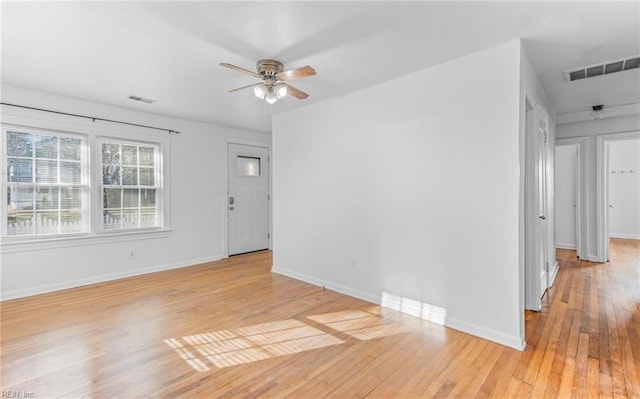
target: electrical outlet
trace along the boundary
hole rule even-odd
[[[136,252],[132,250],[129,253],[129,259],[135,259],[136,257]]]

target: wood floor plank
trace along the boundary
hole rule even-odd
[[[640,398],[640,240],[611,240],[611,261],[603,265],[579,260],[571,250],[557,250],[560,268],[554,286],[544,295],[542,312],[525,312],[527,349],[521,352],[435,324],[270,272],[273,257],[268,251],[180,269],[134,277],[0,303],[0,384],[3,391],[33,392],[34,397],[81,398],[233,398],[237,397],[264,398],[415,398],[419,397],[536,398]]]

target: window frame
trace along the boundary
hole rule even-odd
[[[0,145],[2,164],[2,174],[1,183],[2,193],[0,197],[2,201],[2,215],[1,219],[2,227],[0,233],[3,241],[28,241],[69,238],[91,235],[92,227],[91,175],[89,137],[85,134],[51,129],[21,126],[3,123],[1,127]],[[29,182],[8,182],[8,164],[9,158],[7,140],[9,132],[23,133],[33,135],[46,135],[61,138],[66,137],[80,140],[80,183],[50,183],[33,181]],[[9,235],[8,222],[9,215],[8,206],[8,191],[10,187],[20,188],[20,186],[36,190],[41,187],[51,187],[81,189],[81,195],[82,231],[66,233],[42,234],[25,234]],[[57,162],[61,161],[60,154],[57,154]],[[37,169],[33,168],[31,172],[35,175]],[[32,156],[30,158],[35,161],[38,157]],[[56,212],[60,212],[59,206]]]
[[[164,172],[162,167],[163,161],[163,149],[161,143],[148,141],[117,137],[105,136],[98,136],[96,142],[95,148],[96,154],[96,166],[95,171],[97,211],[95,213],[97,233],[105,235],[152,231],[163,229],[165,221],[164,202],[165,197],[163,180]],[[154,186],[142,186],[140,185],[130,186],[122,184],[118,185],[105,185],[103,181],[102,143],[115,144],[122,146],[126,145],[154,147]],[[103,199],[103,189],[109,187],[124,189],[128,188],[137,189],[148,189],[152,188],[156,190],[155,198],[156,226],[130,228],[108,229],[104,228],[103,218],[105,210]],[[122,203],[120,209],[124,209]],[[122,171],[119,176],[122,178]],[[121,162],[120,166],[124,166]]]

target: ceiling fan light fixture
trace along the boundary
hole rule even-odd
[[[264,98],[265,101],[270,104],[274,104],[278,99],[277,95],[276,94],[273,89],[274,88],[267,88],[267,91]]]
[[[288,92],[287,87],[285,84],[279,83],[281,84],[276,85],[275,90],[276,95],[278,99],[280,99],[286,96]]]
[[[293,97],[299,100],[303,100],[309,97],[308,94],[285,82],[290,80],[301,79],[316,75],[316,71],[308,65],[301,67],[285,71],[282,63],[276,60],[268,59],[263,59],[256,62],[256,72],[251,71],[228,63],[220,63],[221,66],[227,68],[249,75],[262,80],[262,83],[253,84],[229,90],[231,92],[252,88],[256,97],[265,101],[270,104],[274,104],[278,100],[287,96]]]
[[[591,119],[602,119],[604,116],[604,105],[594,105],[596,106],[592,106],[592,110],[590,114]]]
[[[254,93],[257,98],[261,99],[265,99],[266,93],[265,89],[263,87],[259,86],[255,87],[254,88]]]

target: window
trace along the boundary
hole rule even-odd
[[[260,157],[253,157],[237,155],[237,176],[249,176],[258,177],[261,175],[260,162]]]
[[[37,236],[85,233],[89,231],[88,200],[89,193],[86,137],[79,135],[3,127],[5,169],[3,190],[6,197],[4,236]]]
[[[101,171],[102,218],[101,223],[101,229],[107,231],[151,228],[162,227],[162,222],[160,207],[162,192],[160,166],[160,147],[156,144],[112,140],[104,138],[99,140]]]
[[[1,182],[0,195],[2,206],[0,213],[0,247],[6,245],[19,251],[46,240],[48,246],[66,245],[74,240],[88,240],[99,239],[118,240],[119,232],[127,235],[133,233],[158,235],[167,233],[168,211],[165,207],[168,202],[164,178],[162,173],[164,137],[157,137],[158,142],[147,142],[97,136],[89,129],[87,134],[74,133],[37,128],[2,125],[0,141]]]

